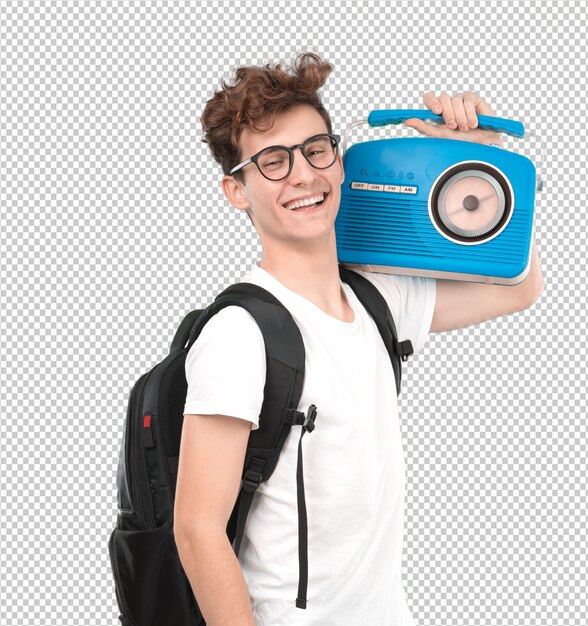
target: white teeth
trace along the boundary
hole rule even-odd
[[[292,210],[301,207],[306,206],[322,201],[324,198],[324,194],[322,194],[303,200],[297,201],[284,205],[285,209]]]

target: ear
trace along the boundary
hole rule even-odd
[[[240,210],[250,209],[250,203],[245,192],[244,185],[238,181],[232,176],[228,175],[224,175],[222,179],[222,186],[223,192],[228,201],[236,208]]]
[[[338,154],[337,159],[339,162],[342,174],[341,175],[341,183],[342,185],[345,179],[345,175],[342,158],[341,154]]]

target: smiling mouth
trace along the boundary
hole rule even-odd
[[[328,197],[329,193],[325,192],[323,194],[323,199],[318,202],[311,204],[293,208],[289,209],[284,206],[288,211],[297,212],[302,212],[313,209],[323,204]]]

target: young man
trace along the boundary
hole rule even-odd
[[[238,493],[246,448],[251,429],[257,429],[265,379],[265,354],[262,335],[249,313],[239,307],[226,307],[207,324],[185,360],[188,385],[177,484],[174,531],[180,557],[208,626],[364,625],[375,626],[408,626],[413,624],[400,578],[404,503],[404,468],[393,370],[377,328],[348,285],[339,279],[334,226],[345,172],[329,118],[317,93],[333,67],[312,53],[301,55],[289,72],[278,66],[238,68],[234,85],[223,85],[207,104],[201,120],[211,152],[223,168],[222,191],[233,206],[248,213],[262,242],[262,257],[242,279],[266,287],[290,310],[302,334],[306,350],[306,372],[299,410],[306,412],[311,403],[319,407],[315,430],[304,439],[304,467],[308,525],[309,576],[307,610],[295,607],[298,581],[298,527],[296,480],[298,431],[290,433],[273,476],[258,488],[247,522],[238,561],[226,536],[227,523]],[[411,339],[415,353],[421,350],[429,333],[452,330],[530,307],[542,290],[542,280],[535,248],[530,274],[518,287],[507,287],[362,272],[384,295],[396,322],[399,339]],[[493,114],[489,106],[472,92],[456,97],[425,95],[426,106],[443,115],[449,127],[413,122],[407,123],[424,133],[496,144],[497,134],[476,129],[477,113]],[[452,119],[466,130],[450,129]]]

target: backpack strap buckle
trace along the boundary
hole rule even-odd
[[[303,426],[304,431],[312,432],[315,427],[315,420],[317,413],[317,407],[313,404],[311,404],[308,409]]]
[[[309,406],[306,416],[303,412],[292,409],[286,409],[284,419],[284,423],[292,425],[301,425],[306,432],[312,432],[315,427],[315,421],[317,413],[317,408],[313,403]]]
[[[244,475],[242,489],[248,493],[254,493],[259,486],[263,477],[262,471],[266,461],[255,456],[250,463],[249,466]]]
[[[302,425],[305,423],[306,417],[304,413],[300,411],[294,409],[288,408],[285,412],[284,423],[292,425]]]
[[[409,357],[413,354],[413,347],[411,341],[408,339],[403,341],[396,341],[395,346],[396,353],[401,357],[402,361],[407,361]]]

